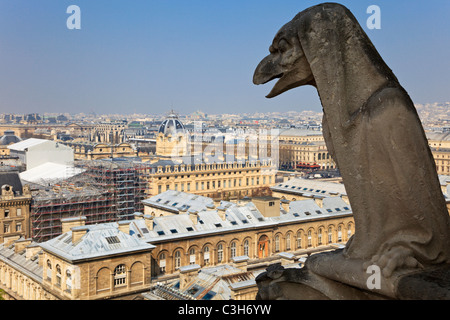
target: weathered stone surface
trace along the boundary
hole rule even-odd
[[[355,222],[355,233],[344,249],[332,255],[326,254],[310,258],[308,272],[365,290],[367,276],[364,270],[373,263],[382,269],[382,293],[392,298],[398,298],[397,286],[399,279],[414,271],[450,262],[450,220],[443,195],[441,191],[433,158],[419,118],[410,98],[379,54],[350,11],[341,5],[328,3],[312,7],[301,12],[291,21],[280,29],[269,48],[270,54],[260,62],[255,72],[253,80],[255,84],[262,84],[280,77],[267,97],[271,98],[293,88],[304,85],[316,86],[323,108],[323,131],[328,150],[339,167],[353,211]]]

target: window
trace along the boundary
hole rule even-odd
[[[338,242],[341,242],[342,240],[342,230],[341,226],[338,226]]]
[[[116,236],[111,236],[109,237],[105,237],[105,238],[109,245],[110,244],[116,244],[120,243],[120,241],[118,237]]]
[[[286,236],[286,250],[291,250],[291,236],[289,232]]]
[[[244,251],[244,255],[249,256],[249,242],[250,241],[246,240],[245,239],[243,247]]]
[[[301,234],[300,231],[297,235],[297,247],[298,249],[302,248],[302,241]]]
[[[52,280],[52,265],[50,260],[47,260],[47,280],[50,281]]]
[[[71,293],[72,285],[72,277],[71,272],[72,271],[68,270],[66,272],[66,287],[65,291],[69,293]]]
[[[331,243],[332,241],[332,230],[331,226],[328,230],[328,242]]]
[[[204,249],[204,252],[203,257],[205,265],[208,265],[210,261],[210,250],[208,246],[207,245]]]
[[[124,264],[121,264],[116,267],[114,271],[114,286],[121,286],[126,284],[126,268]]]
[[[10,213],[9,209],[5,209],[4,212],[4,217],[7,218],[9,217]]]
[[[274,201],[270,201],[269,204],[269,206],[274,206],[275,204],[275,202]]]
[[[190,255],[190,263],[191,265],[196,263],[195,249],[191,248],[189,253]]]
[[[10,225],[8,224],[4,224],[4,233],[9,233],[10,231]]]
[[[280,236],[278,235],[276,235],[275,240],[275,250],[276,252],[280,251]]]
[[[178,270],[181,266],[181,253],[180,251],[176,251],[174,257],[175,270]]]
[[[236,256],[236,242],[232,242],[231,245],[231,258],[237,257]]]
[[[311,247],[312,245],[312,233],[310,229],[308,232],[308,247]]]
[[[223,245],[221,244],[219,244],[217,248],[218,258],[218,263],[222,262],[223,260]]]
[[[19,221],[19,223],[16,223],[16,232],[18,232],[22,231],[22,225]]]
[[[16,213],[17,216],[21,216],[22,212],[22,209],[21,208],[17,208]]]
[[[56,286],[61,287],[61,267],[58,265],[56,265]]]
[[[159,265],[160,271],[161,273],[165,273],[166,267],[166,258],[165,253],[161,253],[159,257]]]
[[[320,228],[318,232],[318,245],[322,245],[322,229]]]

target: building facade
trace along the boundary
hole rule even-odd
[[[12,241],[17,240],[22,237],[27,238],[31,237],[30,218],[30,213],[31,193],[28,185],[23,186],[19,178],[18,172],[12,171],[0,171],[0,243],[8,243]]]

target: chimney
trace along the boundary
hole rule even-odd
[[[86,217],[82,216],[78,216],[80,217],[76,217],[61,219],[62,231],[62,233],[64,233],[68,232],[74,227],[84,226],[85,225]]]
[[[148,230],[151,231],[153,230],[153,226],[154,224],[153,220],[153,216],[149,215],[144,215],[143,218],[144,216],[145,223]]]
[[[215,210],[216,206],[213,204],[210,204],[206,205],[207,212],[208,211],[210,211]]]
[[[226,208],[222,206],[219,206],[217,209],[218,214],[220,218],[224,221],[226,220]]]
[[[194,210],[190,211],[189,210],[188,214],[190,218],[194,225],[196,225],[198,222],[198,212]]]
[[[315,203],[321,208],[323,208],[323,198],[314,198]]]
[[[122,233],[129,234],[130,232],[130,222],[132,221],[120,221],[116,223],[118,223],[118,227],[119,231],[124,232]]]
[[[195,264],[191,265],[183,266],[179,268],[180,274],[180,285],[179,290],[182,291],[187,288],[190,283],[195,276],[197,276],[199,271],[201,267],[197,264]]]
[[[289,203],[290,205],[290,201],[286,199],[281,199],[283,200],[280,200],[282,207],[284,211],[289,212],[290,208]]]
[[[26,246],[30,245],[32,243],[31,239],[23,239],[21,240],[17,240],[14,244],[14,249],[15,253],[18,253],[26,249]]]
[[[41,251],[41,247],[36,243],[34,243],[29,245],[24,249],[26,249],[25,256],[26,259],[29,259],[35,255],[40,251]]]
[[[246,256],[241,256],[235,257],[232,259],[234,267],[235,267],[243,271],[243,272],[247,272],[248,263],[249,257],[245,255]]]
[[[79,241],[88,231],[88,227],[84,226],[76,226],[78,227],[74,227],[70,230],[72,230],[72,243],[75,243]]]
[[[133,214],[135,215],[134,216],[135,220],[138,220],[143,219],[143,213],[137,212]]]

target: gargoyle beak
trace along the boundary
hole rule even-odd
[[[256,85],[264,84],[274,79],[281,78],[283,77],[283,72],[279,66],[279,64],[274,61],[274,55],[269,55],[263,59],[258,65],[254,73],[253,78],[253,83]],[[276,83],[272,90],[266,97],[271,99],[282,92],[278,92],[277,84]]]

